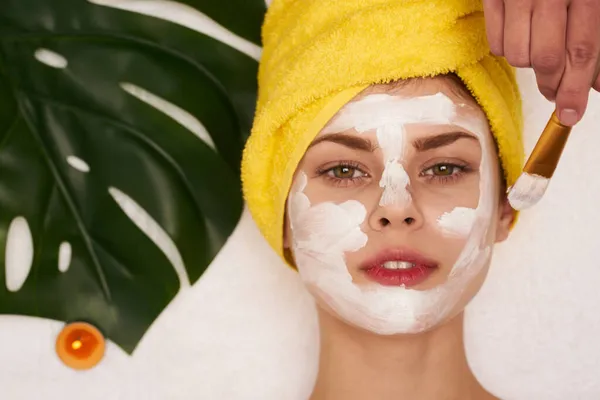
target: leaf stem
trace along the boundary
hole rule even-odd
[[[76,224],[81,233],[84,244],[87,249],[94,267],[98,275],[101,288],[108,302],[112,300],[111,292],[107,281],[94,247],[90,236],[87,231],[85,225],[80,217],[76,206],[69,192],[63,179],[58,170],[52,161],[51,156],[49,155],[44,143],[36,129],[27,118],[23,118],[39,147],[56,182],[56,184],[64,199],[69,210],[72,214]],[[22,102],[21,98],[15,93],[17,99],[18,105],[21,110],[22,115],[26,115],[21,104]]]

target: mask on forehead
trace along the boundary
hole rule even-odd
[[[382,93],[371,95],[345,105],[321,134],[337,133],[353,129],[361,134],[375,130],[378,145],[381,149],[384,167],[379,184],[382,193],[377,206],[369,207],[354,198],[341,203],[312,201],[307,194],[308,177],[304,171],[298,171],[288,201],[288,213],[291,231],[291,246],[300,275],[311,292],[321,304],[351,324],[381,334],[417,333],[427,330],[451,318],[458,312],[465,290],[478,275],[487,268],[491,253],[489,234],[493,221],[496,199],[494,180],[496,158],[493,144],[487,123],[481,118],[469,118],[458,112],[459,105],[442,93],[410,99]],[[445,281],[434,287],[422,290],[400,286],[386,286],[373,282],[362,283],[354,282],[346,264],[347,256],[373,245],[369,240],[368,217],[377,207],[404,208],[421,201],[411,195],[411,181],[403,163],[407,147],[407,130],[412,124],[425,125],[454,125],[476,135],[481,147],[480,177],[477,208],[459,207],[425,219],[424,224],[432,226],[449,239],[459,237],[464,245]],[[412,206],[426,207],[420,203]]]

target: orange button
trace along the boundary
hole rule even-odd
[[[58,336],[56,342],[56,353],[64,364],[72,369],[83,370],[92,368],[98,364],[104,356],[105,348],[105,340],[100,331],[91,324],[80,322],[77,322],[66,325]]]

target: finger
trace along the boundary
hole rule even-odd
[[[532,4],[530,0],[524,0],[522,1],[507,1],[504,5],[505,10],[504,33],[504,55],[508,62],[515,67],[525,68],[530,66],[530,44]]]
[[[487,37],[491,52],[497,56],[503,56],[504,42],[504,0],[484,0],[483,4],[485,21],[486,23],[486,29]]]
[[[600,92],[600,76],[598,76],[595,81],[594,86],[593,84],[593,89],[599,92]]]
[[[590,90],[595,80],[596,68],[600,52],[600,10],[597,2],[572,0],[568,13],[566,45],[567,55],[565,71],[560,83],[556,98],[556,104],[559,118],[563,124],[571,126],[579,122],[586,109]]]
[[[594,78],[594,82],[592,86],[593,89],[600,92],[600,56],[598,57]]]
[[[566,57],[567,4],[563,1],[544,0],[537,3],[532,13],[531,26],[531,43],[530,47],[531,63],[535,73],[539,90],[549,101],[554,101],[562,77],[565,69]]]

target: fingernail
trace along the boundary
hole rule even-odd
[[[560,120],[563,125],[572,126],[576,124],[579,120],[578,114],[575,110],[571,109],[564,109],[560,112],[559,117]]]

